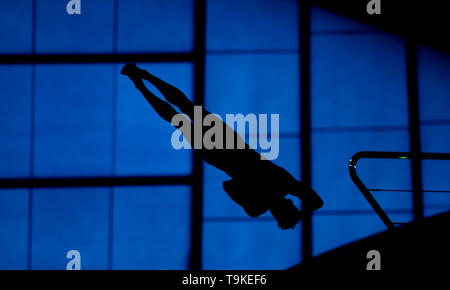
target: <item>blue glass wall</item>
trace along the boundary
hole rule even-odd
[[[34,143],[33,158],[35,176],[43,177],[62,176],[109,175],[111,171],[112,144],[113,102],[111,97],[113,90],[112,77],[113,65],[57,65],[37,65],[36,70],[34,100]],[[48,156],[55,156],[53,159]]]
[[[140,175],[160,175],[187,174],[191,173],[191,152],[186,150],[173,150],[170,142],[174,128],[156,114],[134,85],[128,78],[120,77],[117,83],[117,109],[116,132],[116,160],[115,171],[117,175],[125,175],[129,176]],[[139,65],[176,86],[192,99],[192,85],[193,81],[192,64],[188,63],[177,63],[151,64],[145,63]],[[149,89],[162,98],[158,91],[149,85]]]
[[[217,113],[225,120],[225,114],[279,114],[280,154],[274,162],[290,171],[295,177],[300,178],[299,101],[298,9],[296,1],[213,0],[207,1],[206,68],[205,106],[209,111]],[[203,263],[205,269],[275,269],[291,266],[301,261],[301,243],[300,224],[294,230],[280,231],[271,215],[267,212],[262,218],[254,219],[247,216],[241,207],[234,203],[222,189],[222,182],[230,178],[227,175],[208,165],[204,167],[204,214]],[[256,138],[255,134],[248,134],[247,138]]]
[[[109,188],[101,188],[59,189],[33,189],[32,222],[32,269],[65,269],[67,263],[66,252],[73,249],[80,251],[83,269],[106,269],[108,249],[106,245],[108,240],[108,208]]]
[[[118,0],[118,52],[125,52],[141,53],[152,52],[163,52],[190,51],[193,47],[193,19],[194,15],[193,8],[193,0],[174,0],[170,1],[148,0]]]
[[[323,198],[326,205],[313,216],[313,251],[316,255],[352,241],[386,229],[374,212],[351,180],[348,173],[348,163],[353,154],[359,151],[369,150],[382,151],[409,151],[405,55],[404,41],[396,36],[384,34],[368,27],[318,8],[312,9],[311,65],[312,139],[312,173],[313,185]],[[357,167],[358,174],[367,186],[374,189],[411,188],[409,161],[382,162],[363,160]],[[395,222],[406,222],[412,220],[411,209],[412,203],[410,194],[374,193],[376,198]],[[394,208],[396,214],[391,213]]]
[[[155,113],[129,80],[119,74],[122,63],[59,64],[0,64],[0,179],[40,177],[97,177],[188,176],[192,174],[192,151],[173,150],[169,140],[175,129]],[[317,255],[345,244],[386,229],[351,180],[348,173],[348,163],[352,155],[363,150],[392,151],[409,151],[408,114],[405,54],[405,44],[403,39],[316,7],[311,8],[311,61],[312,185],[325,201],[325,206],[313,216],[313,254]],[[25,189],[0,189],[0,269],[65,269],[67,250],[80,250],[83,269],[187,269],[189,262],[191,235],[191,185],[169,185]],[[228,113],[279,114],[280,151],[275,163],[285,168],[296,178],[301,178],[300,101],[300,61],[298,0],[206,0],[205,108],[224,117]],[[82,15],[68,15],[65,11],[66,1],[38,0],[0,1],[0,38],[0,54],[147,54],[192,52],[194,39],[194,1],[102,0],[83,1]],[[301,223],[293,230],[281,231],[269,213],[257,219],[250,218],[222,189],[222,182],[230,177],[205,162],[203,172],[203,190],[202,268],[207,269],[283,269],[302,261],[302,244]],[[422,152],[447,152],[450,147],[449,88],[447,79],[450,65],[450,55],[421,45],[418,49],[418,79]],[[356,169],[362,180],[371,189],[411,189],[410,162],[406,160],[362,160]],[[450,189],[448,176],[450,162],[425,161],[422,162],[425,216],[450,210],[450,195],[439,191]],[[143,67],[178,87],[192,100],[195,74],[192,61],[176,62],[138,63]],[[375,191],[374,195],[394,222],[412,221],[412,201],[410,192]],[[245,138],[256,138],[253,133]],[[153,87],[149,89],[161,96]]]
[[[122,65],[105,63],[62,64],[0,65],[0,85],[2,92],[0,100],[0,178],[62,177],[160,176],[187,175],[191,173],[191,152],[171,150],[170,138],[175,129],[157,116],[129,80],[119,74]],[[0,269],[65,269],[68,261],[65,254],[73,248],[81,253],[82,269],[186,269],[188,264],[190,232],[190,188],[186,186],[165,186],[28,189],[0,190]],[[33,28],[33,1],[0,2],[0,34],[5,41],[0,44],[0,54],[28,54],[34,51],[38,54],[110,54],[115,51],[124,52],[190,51],[192,47],[193,13],[192,1],[179,1],[178,7],[155,1],[82,1],[82,15],[67,15],[65,1],[35,1],[35,24]],[[192,63],[144,63],[140,65],[175,85],[192,98]],[[174,34],[172,40],[164,36],[168,33]]]
[[[431,48],[423,46],[419,46],[418,53],[418,71],[419,103],[421,127],[421,141],[422,151],[427,152],[449,152],[450,144],[450,116],[449,112],[450,104],[450,90],[447,77],[450,72],[450,55]],[[450,162],[426,160],[422,162],[423,186],[425,191],[429,191],[450,190],[450,185],[449,173],[450,167]],[[424,194],[425,215],[427,216],[449,210],[450,206],[450,193],[426,192]]]
[[[113,269],[184,269],[188,266],[190,230],[190,188],[186,186],[158,186],[148,187],[117,187],[115,191],[114,222]]]
[[[23,189],[13,190],[6,190],[4,189],[0,191],[0,249],[1,253],[0,258],[0,269],[4,270],[11,269],[16,269],[20,270],[27,269],[28,263],[27,248],[28,250],[28,209],[29,199],[28,190]]]

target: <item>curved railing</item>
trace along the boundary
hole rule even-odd
[[[393,223],[379,204],[375,199],[368,188],[364,184],[358,176],[356,172],[356,168],[357,162],[361,159],[411,159],[418,158],[422,160],[424,159],[433,160],[450,160],[450,153],[422,153],[416,154],[409,152],[389,152],[367,151],[362,151],[355,154],[351,159],[349,165],[349,169],[350,175],[352,180],[358,188],[388,229],[394,229],[396,223]],[[413,191],[411,190],[398,190],[401,191]],[[429,192],[426,190],[422,190],[422,192]],[[450,192],[450,191],[438,191],[441,192]],[[428,191],[431,192],[437,192],[435,191]]]

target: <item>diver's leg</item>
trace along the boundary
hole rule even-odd
[[[188,142],[192,145],[192,138],[190,129],[191,121],[187,117],[183,115],[178,113],[170,104],[160,99],[147,89],[142,80],[137,78],[132,75],[128,75],[135,85],[137,89],[141,92],[148,102],[152,107],[158,114],[158,115],[181,131],[181,132]],[[184,124],[188,124],[188,126],[183,126]],[[177,118],[173,117],[177,116]]]

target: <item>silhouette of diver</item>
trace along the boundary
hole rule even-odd
[[[244,149],[205,149],[202,145],[201,154],[205,162],[227,173],[232,179],[223,182],[223,188],[233,201],[240,205],[249,216],[257,217],[269,210],[276,220],[280,228],[284,229],[293,228],[303,216],[323,206],[323,201],[315,191],[296,179],[284,169],[265,159],[242,140],[241,136],[220,119],[216,118],[213,123],[221,122],[224,130],[223,136],[233,136],[233,142],[244,144]],[[121,74],[128,76],[153,108],[163,119],[171,123],[179,130],[192,146],[192,135],[185,131],[179,122],[173,122],[173,116],[184,118],[182,123],[191,124],[194,120],[194,104],[178,89],[146,71],[139,68],[134,64],[128,64],[123,67]],[[147,80],[163,95],[167,102],[162,100],[149,91],[142,81]],[[285,198],[288,193],[297,197],[302,201],[302,210],[297,209],[290,199]],[[180,115],[168,102],[178,107],[184,115]],[[211,114],[202,108],[202,117]],[[184,117],[186,114],[190,118]],[[243,148],[234,146],[233,148]]]

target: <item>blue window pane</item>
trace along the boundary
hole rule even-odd
[[[448,54],[431,49],[431,48],[419,46],[418,51],[418,78],[420,113],[421,120],[431,121],[450,120],[449,107],[450,109],[450,87],[448,83],[448,77],[450,74],[450,57]],[[447,136],[449,135],[448,130],[442,132],[447,132]]]
[[[27,268],[28,244],[28,190],[0,190],[0,269],[4,270],[9,269],[13,269],[18,270]]]
[[[351,31],[357,31],[376,32],[376,29],[366,24],[361,23],[352,19],[335,13],[317,6],[311,6],[311,27],[312,33],[317,32],[322,32],[326,31],[330,32]]]
[[[363,132],[313,133],[312,140],[313,156],[312,154],[313,187],[324,200],[324,207],[319,211],[334,210],[373,210],[356,186],[351,180],[348,169],[350,158],[359,151],[408,151],[408,131],[404,131],[391,131],[379,132],[371,131]],[[361,160],[357,168],[358,175],[362,173],[360,177],[365,184],[373,188],[411,189],[409,162]],[[373,193],[382,201],[384,208],[405,209],[411,208],[411,195],[401,194]]]
[[[227,114],[234,114],[241,113],[245,115],[250,113],[257,114],[279,114],[279,126],[282,133],[299,131],[299,59],[297,54],[285,54],[281,55],[265,54],[258,55],[209,55],[206,59],[206,96],[205,103],[206,109],[223,117]]]
[[[106,269],[107,265],[108,240],[108,220],[109,188],[96,188],[58,189],[39,189],[33,190],[33,224],[32,269],[55,269],[64,270],[69,260],[65,257],[69,250],[78,250],[81,255],[81,269]]]
[[[114,238],[113,269],[186,269],[188,264],[190,225],[190,188],[185,186],[156,186],[152,187],[121,187],[115,188],[114,231]]]
[[[111,53],[113,45],[113,1],[108,0],[82,1],[81,10],[81,15],[69,15],[66,11],[67,1],[37,0],[36,47],[37,53]]]
[[[112,85],[112,65],[39,65],[36,69],[36,99],[35,132],[35,175],[40,176],[57,176],[104,175],[111,174],[112,110],[113,103]]]
[[[23,65],[11,66],[2,65],[0,68],[0,87],[2,90],[2,95],[0,98],[0,172],[0,178],[15,177],[27,177],[30,173],[30,128],[31,124],[30,117],[31,74],[31,67]]]
[[[32,5],[32,0],[17,0],[13,1],[0,1],[0,39],[3,39],[0,43],[0,53],[31,53],[31,43],[32,37],[31,38]]]
[[[355,215],[333,216],[320,215],[316,214],[313,220],[313,234],[314,238],[313,253],[314,255],[318,255],[344,245],[380,232],[388,229],[386,227],[382,222],[377,215],[373,214],[367,215]],[[407,222],[410,217],[400,214],[392,215],[392,220],[396,222]]]
[[[118,48],[119,52],[156,52],[179,51],[190,51],[193,47],[193,0],[174,0],[170,1],[148,0],[119,0]]]
[[[171,136],[175,132],[175,128],[159,116],[127,77],[120,75],[118,81],[117,120],[117,138],[116,173],[120,175],[144,175],[189,174],[191,169],[192,150],[175,150],[171,144]],[[145,64],[143,68],[177,87],[185,93],[187,97],[192,97],[192,64]],[[160,97],[164,98],[156,90],[146,83],[151,90]]]
[[[357,36],[317,36],[312,38],[312,58],[311,62],[312,80],[312,123],[314,127],[365,126],[407,126],[408,122],[407,113],[407,100],[404,53],[404,44],[401,38],[388,35],[359,35]]]
[[[235,49],[298,49],[298,12],[297,1],[292,0],[212,0],[207,2],[207,23],[206,27],[207,31],[207,49],[212,50]]]
[[[222,182],[231,178],[227,174],[219,170],[212,166],[205,163],[204,166],[204,217],[225,216],[238,216],[245,217],[246,215],[242,208],[234,202],[225,192],[222,187]]]
[[[204,231],[203,242],[203,268],[211,270],[239,269],[243,270],[250,269],[254,270],[271,269],[285,269],[294,265],[301,261],[301,243],[300,224],[294,230],[282,230],[277,227],[276,222],[205,222],[203,226]]]
[[[239,217],[249,217],[242,208],[231,199],[223,189],[222,182],[231,178],[227,174],[210,165],[205,163],[204,170],[204,216],[207,217],[228,216]],[[280,140],[279,157],[275,160],[273,162],[289,171],[295,178],[300,178],[300,141],[296,138],[281,138]],[[268,212],[263,217],[272,217]],[[293,200],[298,204],[298,198]]]

